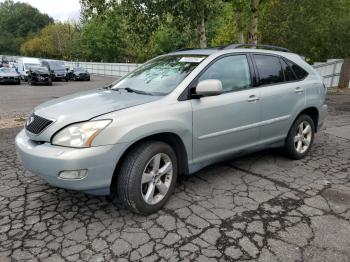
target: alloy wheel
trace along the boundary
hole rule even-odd
[[[163,153],[159,153],[154,156],[151,159],[147,164],[144,170],[142,175],[141,186],[141,191],[143,198],[146,203],[150,205],[154,205],[160,202],[167,194],[171,185],[172,180],[173,176],[173,164],[170,158],[167,154]]]
[[[295,148],[298,153],[302,154],[307,151],[310,145],[312,138],[312,129],[311,125],[307,121],[303,121],[298,126],[296,134],[294,138],[294,144]]]

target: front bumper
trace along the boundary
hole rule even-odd
[[[90,75],[77,75],[74,77],[78,80],[86,80],[90,79]]]
[[[5,84],[18,83],[20,81],[19,78],[0,78],[0,83]]]
[[[53,77],[54,80],[66,80],[67,78],[68,77],[64,74],[55,74]]]
[[[50,83],[50,79],[48,78],[37,78],[33,80],[32,79],[33,83],[38,84],[48,84]]]
[[[116,165],[128,144],[121,144],[102,146],[87,148],[71,148],[51,145],[50,143],[38,143],[29,139],[23,130],[16,136],[16,148],[23,165],[26,169],[41,177],[50,184],[57,187],[73,190],[82,191],[89,194],[96,195],[109,195],[113,175]],[[59,172],[73,170],[81,170],[87,168],[88,174],[85,178],[77,180],[66,180],[58,177]]]

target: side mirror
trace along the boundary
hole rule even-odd
[[[221,94],[223,91],[222,84],[220,80],[212,79],[207,79],[209,80],[204,80],[199,82],[197,85],[195,90],[197,95],[202,96],[213,96]]]

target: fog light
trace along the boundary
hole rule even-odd
[[[64,179],[72,179],[70,180],[78,179],[82,179],[86,177],[88,173],[89,172],[85,169],[83,170],[79,170],[65,171],[61,171],[58,176],[59,178]]]

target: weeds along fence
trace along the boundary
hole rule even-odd
[[[108,63],[86,62],[66,62],[68,67],[82,67],[88,70],[92,74],[119,78],[123,76],[137,68],[142,64],[124,63]],[[342,65],[344,60],[342,59],[331,59],[326,62],[320,63],[316,63],[312,66],[319,72],[319,74],[323,77],[325,85],[330,88],[331,87],[337,87],[339,82],[340,74]]]

